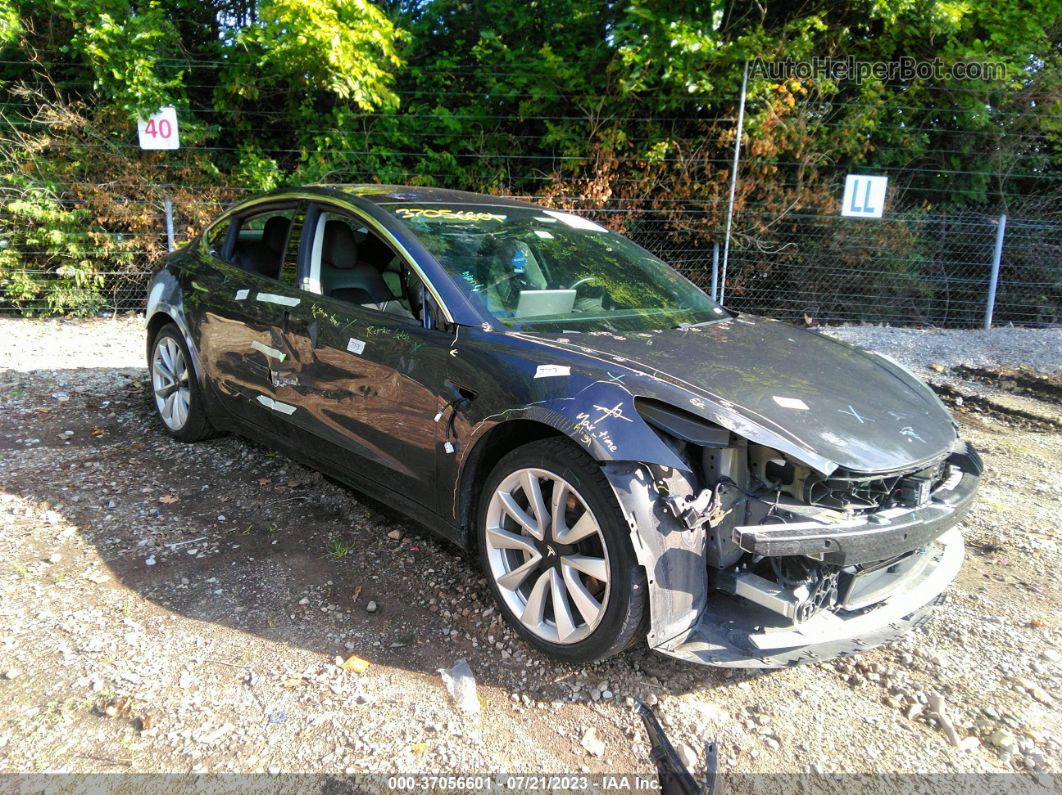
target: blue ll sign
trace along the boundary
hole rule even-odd
[[[883,214],[887,184],[887,177],[863,175],[847,175],[841,210],[841,216],[871,218],[880,218]]]

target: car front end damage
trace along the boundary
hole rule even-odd
[[[693,662],[726,667],[780,667],[847,654],[896,639],[923,620],[961,567],[965,548],[956,526],[971,505],[983,466],[974,448],[959,440],[939,455],[895,472],[867,473],[837,468],[821,472],[794,457],[717,427],[692,431],[665,409],[643,407],[642,415],[688,465],[688,471],[651,464],[611,462],[603,469],[625,513],[639,562],[645,567],[650,591],[650,646],[658,651]]]

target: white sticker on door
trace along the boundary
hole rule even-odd
[[[278,412],[288,415],[293,414],[297,410],[295,406],[274,400],[267,396],[259,395],[256,400],[264,406]]]
[[[286,296],[269,293],[257,292],[256,299],[261,302],[270,303],[293,307],[300,303],[300,299]]]
[[[256,340],[255,340],[250,343],[251,348],[257,350],[265,355],[276,359],[281,362],[285,361],[286,354],[276,349],[266,345]]]
[[[347,351],[360,355],[364,351],[366,343],[363,341],[352,338],[350,338],[346,347]]]

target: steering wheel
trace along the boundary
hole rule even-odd
[[[579,279],[568,287],[569,290],[576,289],[580,286],[597,278],[595,275],[590,275]]]

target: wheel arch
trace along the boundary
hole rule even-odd
[[[146,340],[147,354],[149,358],[156,338],[159,332],[165,325],[172,324],[179,326],[174,318],[164,311],[158,311],[148,319],[146,333]]]
[[[512,450],[529,443],[547,438],[561,437],[568,438],[560,430],[548,424],[534,420],[520,418],[499,423],[487,431],[479,438],[466,456],[462,467],[457,489],[457,519],[464,541],[464,547],[474,551],[478,545],[475,522],[481,496],[480,489],[502,457]],[[578,447],[573,441],[572,448],[578,451]]]

